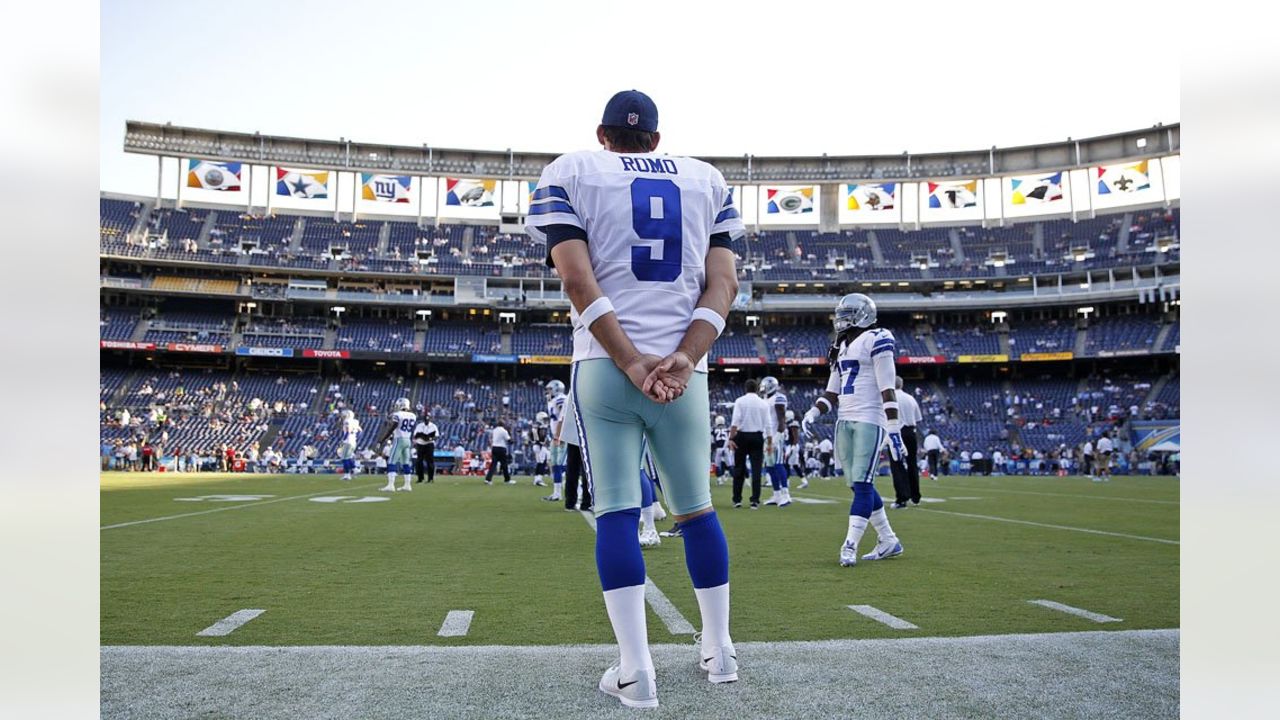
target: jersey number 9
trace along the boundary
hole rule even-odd
[[[654,260],[652,247],[636,245],[631,247],[631,265],[634,276],[640,281],[661,282],[671,282],[680,277],[682,270],[682,207],[679,187],[669,179],[636,178],[631,185],[633,228],[640,239],[659,239],[663,241],[661,259]]]

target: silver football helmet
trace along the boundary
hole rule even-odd
[[[535,417],[538,423],[544,423],[548,421],[549,415],[545,412],[538,412]]]
[[[716,415],[714,423],[716,427],[723,427],[726,422],[724,415]]]
[[[775,377],[769,376],[765,376],[760,382],[759,390],[762,395],[766,397],[770,397],[778,391],[779,387],[779,382]]]
[[[557,379],[552,380],[547,382],[545,386],[545,396],[549,399],[565,393],[565,386],[563,382]]]
[[[401,398],[396,401],[395,406],[396,411],[407,411],[411,410],[412,406],[410,400],[407,398]]]
[[[835,308],[834,323],[834,330],[839,334],[853,328],[868,328],[876,322],[877,316],[877,309],[873,299],[861,293],[851,293],[842,297]]]
[[[785,413],[785,420],[788,422],[795,420],[795,412],[792,410],[787,410]]]

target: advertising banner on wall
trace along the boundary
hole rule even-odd
[[[236,355],[245,356],[268,357],[294,357],[294,350],[291,348],[249,347],[240,346],[236,350]]]

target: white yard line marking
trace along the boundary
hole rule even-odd
[[[323,495],[349,488],[335,488],[307,494],[289,496],[276,499],[215,508],[207,510],[120,523],[100,527],[100,530],[107,530],[137,525],[195,516],[264,505],[296,499],[307,498]],[[356,488],[358,489],[375,487],[376,483]]]
[[[947,484],[945,487],[953,489],[1016,494],[1039,496],[1108,501],[1116,501],[1153,504],[1180,505],[1180,501],[1172,500],[1146,499],[1126,497],[1112,497],[1101,494],[1080,494],[1058,493],[1018,490],[990,487],[977,487]]]
[[[694,633],[695,629],[650,578],[646,577],[645,582],[646,591],[645,596],[647,602],[651,608],[658,616],[672,635],[690,635]]]
[[[1174,545],[1180,545],[1179,540],[1173,540],[1106,531],[1021,520],[992,516],[922,508],[917,508],[923,512],[935,513],[979,519],[1032,526],[1114,537]]]
[[[474,611],[470,610],[450,610],[447,615],[437,634],[439,637],[461,637],[467,635],[471,623],[474,616]]]
[[[1040,599],[1038,600],[1027,600],[1028,603],[1065,613],[1088,619],[1098,623],[1118,622],[1122,622],[1122,619],[1116,618],[1052,601]]]
[[[229,634],[265,612],[263,609],[243,609],[237,611],[199,632],[196,636],[209,637],[221,637]]]
[[[793,497],[792,500],[799,503],[808,504],[836,504],[835,500],[811,498],[805,497]]]
[[[869,605],[849,605],[848,608],[859,614],[888,626],[894,629],[901,630],[914,630],[919,629],[918,626]]]
[[[672,635],[686,635],[694,633],[695,629],[650,578],[646,576],[645,581],[645,598],[650,607],[663,622]],[[588,511],[580,511],[582,515],[594,532],[597,524],[593,513]]]

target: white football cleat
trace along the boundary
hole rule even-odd
[[[605,671],[598,686],[599,690],[618,699],[624,706],[634,708],[655,708],[659,706],[653,670],[635,670],[625,680],[621,677],[619,665],[613,665]]]
[[[777,492],[773,492],[769,498],[763,502],[763,505],[778,505],[779,493]]]
[[[396,488],[392,483],[388,485],[383,487],[379,491],[386,492],[394,492]]]
[[[654,527],[649,527],[640,533],[639,538],[640,545],[643,547],[651,547],[659,545],[662,540]]]
[[[655,501],[654,506],[654,520],[659,521],[664,520],[669,515],[663,508],[660,503]]]
[[[400,489],[400,490],[405,491],[412,491],[412,485],[408,482],[406,482]]]
[[[801,476],[800,483],[796,488],[802,490],[808,487],[809,483],[807,479]]]
[[[842,567],[851,567],[856,565],[858,559],[855,545],[845,541],[840,551],[839,562]]]
[[[342,477],[343,482],[344,481],[350,481],[352,480],[352,476],[348,474],[344,474]]]
[[[903,554],[903,547],[896,537],[890,541],[881,540],[876,546],[873,551],[862,556],[862,559],[872,561],[877,560],[881,560],[897,556]]]
[[[696,645],[698,653],[698,663],[701,670],[708,673],[708,681],[716,684],[734,682],[738,680],[738,665],[736,657],[736,652],[731,644],[712,649],[704,649],[699,641]]]
[[[535,479],[533,484],[536,486],[542,487],[546,487],[547,485],[543,480],[539,479]]]

